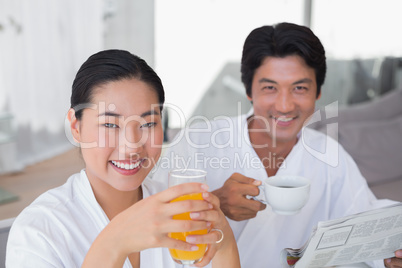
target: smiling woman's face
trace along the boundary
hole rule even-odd
[[[161,113],[157,93],[148,84],[136,79],[125,79],[107,83],[94,89],[91,101],[93,107],[85,109],[81,120],[74,123],[74,116],[71,122],[71,129],[74,137],[81,145],[82,153],[86,166],[86,172],[91,184],[103,184],[120,191],[131,191],[137,189],[154,166],[160,156],[163,139],[163,133],[161,121]],[[70,109],[69,114],[75,112]]]

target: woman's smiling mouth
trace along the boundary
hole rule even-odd
[[[134,162],[129,160],[115,161],[116,160],[109,161],[114,169],[121,174],[126,175],[132,175],[136,173],[140,170],[141,166],[141,164],[144,160],[145,159],[141,159]]]
[[[116,161],[111,161],[113,165],[114,165],[119,168],[129,170],[135,169],[136,168],[141,164],[142,160],[141,160],[134,163],[127,163]]]

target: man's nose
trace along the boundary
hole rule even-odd
[[[294,101],[291,93],[287,92],[280,92],[277,97],[275,101],[275,107],[278,112],[284,114],[291,112],[294,108]]]

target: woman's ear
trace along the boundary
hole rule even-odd
[[[76,118],[74,109],[70,108],[68,112],[67,117],[70,123],[70,129],[75,142],[80,143],[80,123],[78,119]]]
[[[249,94],[251,95],[247,94],[247,98],[251,103],[252,105],[253,103],[253,97],[252,99],[251,94]]]

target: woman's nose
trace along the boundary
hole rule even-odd
[[[121,135],[119,145],[119,154],[124,157],[126,158],[128,156],[135,154],[139,154],[143,151],[143,147],[148,137],[145,137],[146,133],[144,133],[138,130],[130,128],[126,128],[124,132],[121,133]]]

